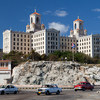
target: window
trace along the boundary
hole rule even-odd
[[[82,29],[82,23],[80,23],[80,29]]]
[[[17,50],[19,50],[19,47],[17,47]]]
[[[19,45],[19,43],[16,44]]]
[[[26,50],[26,47],[24,47],[24,50]]]
[[[8,63],[6,63],[6,68],[8,65]]]
[[[31,23],[33,23],[33,18],[31,16]]]
[[[26,35],[23,36],[26,37]]]
[[[15,50],[15,47],[12,48]]]
[[[15,41],[15,37],[13,40]]]
[[[15,42],[12,44],[15,45]]]
[[[12,35],[15,36],[15,35],[16,34]]]
[[[75,24],[75,30],[76,28],[76,22]]]
[[[26,42],[26,39],[24,39],[24,42]]]
[[[39,21],[39,17],[36,18],[36,22],[38,25]]]
[[[19,38],[17,38],[17,41],[19,41]]]
[[[17,34],[17,37],[19,37],[19,34]]]

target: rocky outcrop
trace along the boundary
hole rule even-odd
[[[13,79],[12,83],[14,84],[23,85],[31,85],[35,84],[40,85],[38,84],[54,83],[60,85],[74,85],[80,82],[81,81],[89,81],[89,82],[97,85],[99,84],[100,86],[100,68],[95,66],[91,67],[85,66],[80,66],[79,64],[75,63],[74,64],[71,62],[54,62],[50,61],[42,62],[44,61],[40,61],[38,62],[27,62],[18,66],[13,69],[13,73],[12,75]]]

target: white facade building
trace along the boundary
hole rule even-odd
[[[30,15],[30,25],[26,25],[26,32],[17,32],[9,30],[4,31],[3,34],[3,51],[4,53],[8,53],[13,50],[16,51],[23,52],[24,54],[28,54],[33,49],[40,54],[44,54],[49,55],[47,54],[52,53],[56,50],[59,50],[60,48],[60,31],[58,31],[55,29],[45,29],[45,25],[43,24],[41,24],[41,15],[39,13],[35,12]]]
[[[79,19],[76,19],[73,23],[73,30],[70,31],[70,37],[75,37],[77,40],[77,52],[81,52],[90,56],[91,57],[100,57],[100,34],[91,35],[87,35],[87,30],[85,29],[84,31],[83,25],[83,21],[82,20],[78,18]]]
[[[76,37],[77,39],[82,36],[86,36],[87,34],[87,30],[85,29],[84,31],[83,24],[83,20],[79,19],[79,16],[78,19],[77,18],[74,22],[73,20],[73,30],[70,31],[70,37]]]
[[[78,52],[81,52],[86,54],[92,57],[100,57],[100,34],[94,34],[96,35],[91,35],[80,37],[79,36],[78,43]]]
[[[0,60],[0,84],[4,84],[6,79],[10,79],[11,77],[11,61],[7,60]]]

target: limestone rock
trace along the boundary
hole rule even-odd
[[[74,64],[71,62],[61,62],[45,61],[36,61],[32,62],[27,62],[23,64],[21,64],[13,69],[13,71],[12,75],[13,79],[12,83],[14,84],[27,85],[25,84],[31,85],[35,84],[39,85],[43,83],[45,84],[48,83],[52,83],[60,85],[74,85],[80,82],[81,81],[89,81],[90,83],[99,84],[100,86],[100,68],[95,66],[91,67],[85,66],[80,66],[80,65],[76,63]]]

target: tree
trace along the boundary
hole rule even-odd
[[[49,54],[48,56],[48,60],[51,61],[58,61],[58,57],[57,56],[53,54]]]
[[[46,54],[42,54],[41,56],[41,60],[47,60],[47,55]]]
[[[41,57],[39,53],[35,52],[35,50],[32,50],[29,55],[29,59],[33,59],[31,60],[36,61],[41,60]]]

